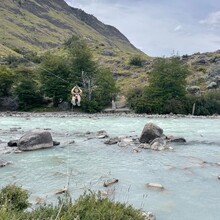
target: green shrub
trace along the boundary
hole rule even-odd
[[[135,66],[142,67],[143,65],[143,61],[140,56],[136,55],[137,56],[134,56],[130,59],[129,64]]]
[[[76,200],[75,203],[67,207],[64,206],[65,211],[63,210],[62,218],[60,215],[60,219],[66,220],[70,220],[75,218],[83,220],[102,220],[106,219],[113,220],[117,220],[121,219],[126,220],[142,220],[144,219],[140,210],[136,210],[131,205],[127,206],[126,204],[122,204],[118,202],[113,202],[111,201],[107,198],[103,198],[101,197],[101,193],[96,194],[92,192],[89,193],[85,193]]]
[[[1,189],[0,194],[0,207],[6,210],[11,211],[11,210],[20,211],[26,209],[29,205],[28,198],[29,196],[27,191],[18,186],[13,185],[9,185]]]
[[[43,99],[41,94],[37,87],[37,86],[36,82],[31,79],[27,79],[29,78],[25,79],[22,79],[15,89],[14,93],[18,96],[19,100],[19,109],[24,110],[29,110],[34,107],[38,107],[42,105]]]
[[[62,220],[71,220],[75,219],[80,220],[131,220],[144,220],[144,218],[141,211],[133,208],[132,206],[116,202],[111,201],[107,198],[102,198],[100,192],[97,194],[93,192],[85,193],[81,196],[73,203],[71,199],[67,194],[63,199],[59,199],[58,205],[44,205],[37,208],[29,212],[23,210],[29,206],[27,199],[28,195],[22,188],[11,185],[13,186],[8,186],[1,190],[1,201],[3,204],[7,204],[7,206],[0,206],[0,219],[3,220],[49,220],[53,219]],[[11,201],[13,201],[13,206],[11,202]]]
[[[220,114],[220,90],[212,90],[214,91],[209,91],[207,92],[201,96],[199,96],[187,95],[185,100],[184,101],[184,105],[187,113],[192,113],[192,108],[195,103],[195,110],[194,114],[197,115],[207,115]]]

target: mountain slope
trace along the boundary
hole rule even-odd
[[[16,52],[24,54],[27,51],[36,51],[38,52],[50,50],[54,48],[58,48],[62,44],[69,38],[75,34],[86,41],[90,47],[94,56],[95,61],[101,65],[110,69],[117,80],[117,83],[123,93],[130,88],[146,81],[147,77],[146,71],[146,65],[140,68],[129,65],[129,60],[136,55],[140,55],[142,59],[147,61],[149,57],[141,51],[134,47],[122,33],[114,27],[104,24],[92,15],[90,15],[79,9],[71,7],[63,0],[5,0],[0,2],[0,58]]]
[[[128,39],[115,28],[104,24],[96,19],[94,16],[87,14],[82,10],[70,7],[64,0],[9,0],[0,2],[0,21],[1,25],[0,34],[0,44],[1,44],[12,49],[25,47],[30,50],[40,50],[58,46],[62,43],[69,37],[74,34],[82,37],[95,44],[103,44],[110,47],[114,47],[114,49],[124,50],[125,49],[131,52],[139,52],[128,40]]]

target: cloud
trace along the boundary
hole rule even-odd
[[[216,12],[210,13],[204,20],[200,20],[200,22],[198,23],[203,24],[215,27],[220,27],[220,11],[218,11]]]
[[[181,25],[179,25],[174,28],[174,32],[177,32],[183,29]]]

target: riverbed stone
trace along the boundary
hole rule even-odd
[[[60,142],[56,141],[53,141],[53,146],[57,146],[60,145]]]
[[[151,212],[146,212],[148,213],[143,212],[142,215],[143,216],[145,220],[156,220],[156,216]]]
[[[163,135],[163,129],[153,123],[146,123],[144,127],[142,133],[140,137],[140,142],[143,143],[148,143],[152,142],[155,138],[162,137]]]
[[[17,147],[17,144],[18,140],[11,140],[6,144],[10,147]]]
[[[145,185],[147,188],[151,188],[160,190],[164,190],[165,189],[163,185],[159,183],[148,183]]]
[[[154,139],[150,144],[150,147],[152,150],[161,151],[165,150],[166,146],[166,142],[164,138],[158,138]]]
[[[4,167],[9,164],[11,163],[7,161],[6,161],[0,159],[0,167]]]
[[[115,138],[111,138],[105,141],[104,144],[111,145],[117,144],[119,142],[119,138],[117,137],[113,137]]]
[[[186,143],[186,139],[182,137],[179,137],[167,136],[167,140],[168,142],[181,143]]]
[[[138,145],[138,148],[146,149],[150,149],[151,148],[150,144],[144,143],[142,143]]]
[[[24,151],[30,151],[39,149],[50,148],[54,146],[51,134],[49,131],[41,130],[31,130],[23,135],[18,141],[18,149]]]
[[[108,180],[103,183],[103,186],[106,187],[107,187],[118,182],[119,180],[114,178],[109,180]]]

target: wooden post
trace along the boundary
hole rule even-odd
[[[196,104],[194,102],[192,110],[192,115],[194,115],[195,111],[195,106]]]

